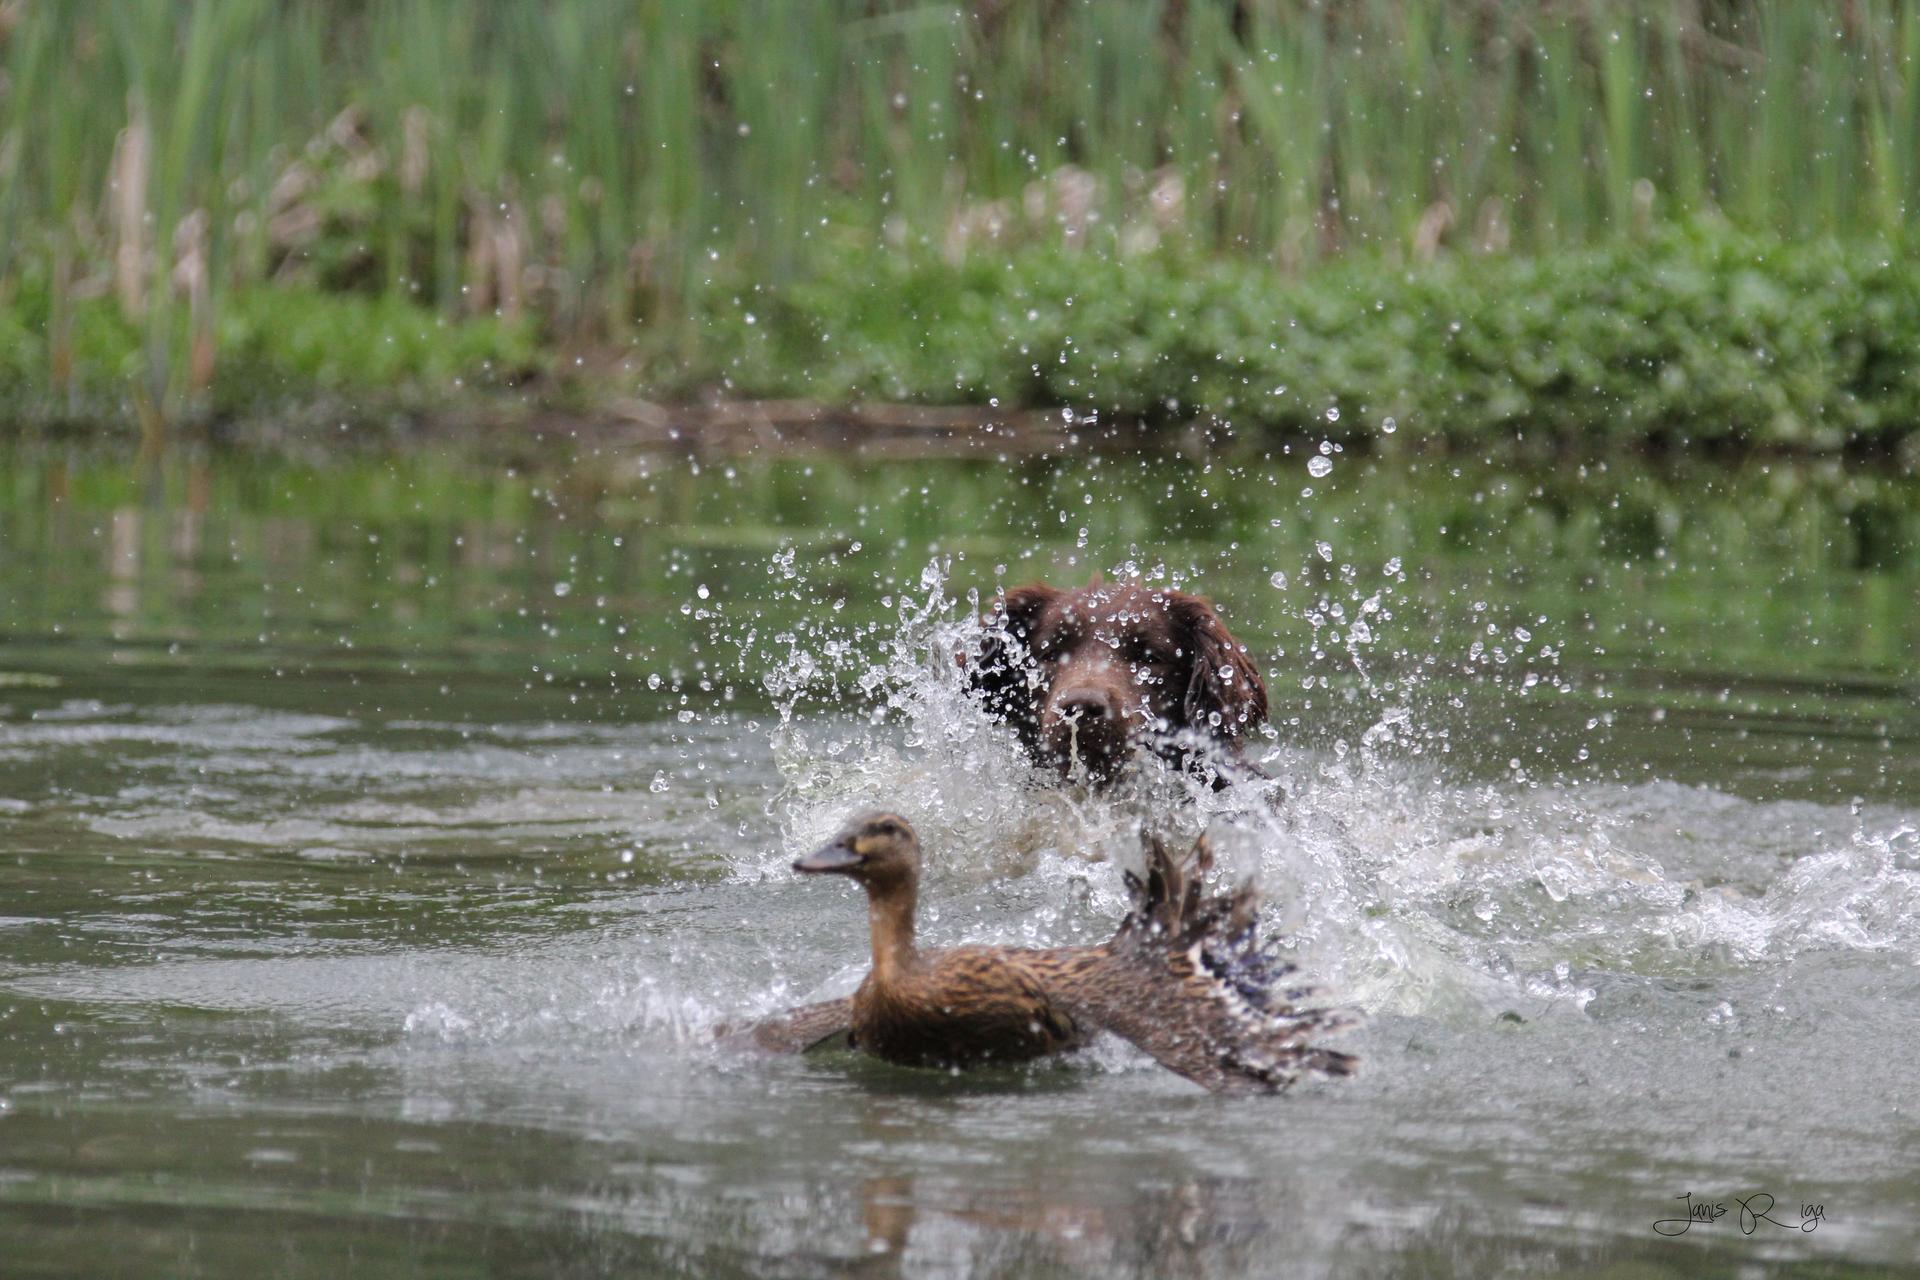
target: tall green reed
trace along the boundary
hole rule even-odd
[[[43,299],[57,386],[73,356],[60,340],[76,299],[111,290],[147,343],[142,395],[159,406],[190,400],[211,373],[222,296],[288,279],[412,296],[447,313],[522,309],[566,342],[670,342],[696,294],[741,295],[816,268],[822,244],[965,253],[1000,240],[1058,237],[1071,247],[1114,253],[1160,242],[1265,260],[1291,271],[1351,251],[1411,260],[1464,250],[1536,250],[1635,233],[1654,219],[1713,214],[1778,235],[1856,234],[1903,242],[1920,196],[1920,14],[1901,0],[1811,6],[1792,0],[1440,0],[919,3],[902,0],[573,0],[535,7],[512,0],[17,0],[0,11],[0,294]]]

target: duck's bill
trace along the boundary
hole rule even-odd
[[[821,873],[844,872],[858,865],[862,859],[845,841],[835,841],[792,863],[794,871],[805,873]]]

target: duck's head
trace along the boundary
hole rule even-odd
[[[910,824],[897,813],[878,811],[857,815],[827,844],[793,864],[794,871],[811,874],[833,873],[846,875],[872,890],[912,884],[917,878],[919,863],[919,842]]]

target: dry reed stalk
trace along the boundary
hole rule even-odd
[[[117,136],[109,173],[109,189],[113,246],[115,289],[123,314],[136,320],[145,314],[148,271],[149,209],[149,184],[152,162],[152,136],[145,109],[136,98],[129,103],[129,123]]]

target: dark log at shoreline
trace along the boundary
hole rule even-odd
[[[733,455],[763,449],[779,451],[809,450],[919,456],[1049,452],[1070,442],[1074,427],[1062,410],[1003,410],[974,406],[946,407],[888,403],[833,405],[807,400],[724,401],[670,406],[636,399],[620,399],[604,405],[604,413],[629,447]]]

